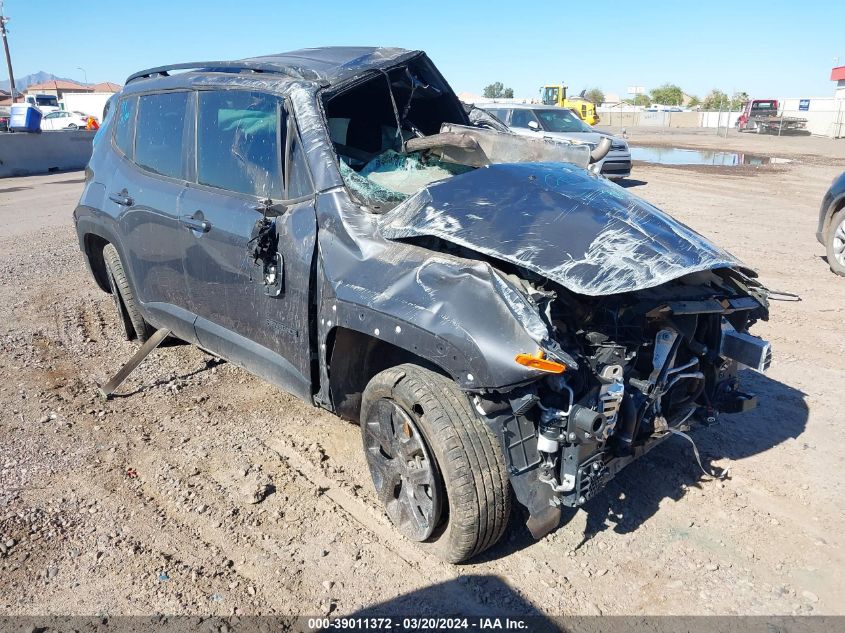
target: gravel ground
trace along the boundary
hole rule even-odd
[[[83,185],[81,172],[0,180],[0,587],[0,614],[350,614],[374,607],[381,613],[646,614],[844,614],[845,602],[842,466],[845,455],[840,404],[845,378],[843,323],[845,280],[830,274],[814,236],[818,204],[831,179],[845,167],[845,143],[813,138],[731,137],[629,130],[632,143],[737,149],[795,158],[791,164],[753,168],[673,168],[636,164],[630,190],[670,212],[756,268],[769,287],[802,295],[803,302],[773,304],[771,320],[755,330],[774,344],[775,360],[768,376],[746,375],[748,387],[760,395],[760,408],[693,433],[705,460],[731,471],[730,479],[717,483],[700,476],[688,444],[676,437],[626,469],[605,491],[545,539],[534,543],[516,518],[501,544],[470,564],[452,567],[426,555],[393,531],[375,499],[361,450],[358,428],[299,401],[236,368],[185,345],[164,346],[145,361],[111,402],[100,401],[94,391],[135,349],[119,337],[113,305],[88,276],[71,225],[71,212]]]

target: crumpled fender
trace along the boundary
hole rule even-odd
[[[420,247],[381,239],[376,229],[377,217],[353,204],[342,189],[318,195],[317,206],[321,229],[318,235],[319,260],[326,293],[321,297],[320,340],[325,343],[332,327],[340,326],[365,333],[421,356],[440,366],[464,389],[473,390],[504,388],[538,378],[542,373],[514,362],[517,353],[534,353],[549,333],[534,307],[487,263],[434,252]],[[345,230],[334,230],[341,222]]]

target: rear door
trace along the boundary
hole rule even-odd
[[[311,395],[310,303],[309,288],[316,235],[316,216],[310,191],[291,200],[284,185],[283,158],[288,147],[284,101],[281,97],[260,92],[231,90],[203,90],[196,93],[195,175],[182,200],[182,230],[187,240],[184,268],[191,299],[191,310],[197,314],[196,333],[201,345],[246,368],[252,372],[306,399]],[[273,237],[271,250],[256,261],[255,254],[257,224],[267,214]]]
[[[185,241],[179,218],[180,201],[186,186],[186,155],[183,144],[186,134],[188,91],[172,91],[122,98],[117,107],[113,145],[121,156],[106,191],[108,210],[117,220],[120,239],[118,246],[123,262],[127,265],[136,296],[153,324],[166,327],[185,340],[194,341],[193,316],[188,309],[189,297],[183,268]]]

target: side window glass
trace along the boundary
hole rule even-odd
[[[507,110],[501,109],[492,109],[488,111],[494,116],[504,123],[507,117]]]
[[[120,100],[116,112],[115,131],[114,136],[115,144],[122,153],[131,158],[133,154],[132,153],[135,124],[135,116],[137,104],[137,98],[131,97]]]
[[[288,182],[288,191],[286,197],[290,199],[297,198],[309,195],[313,192],[310,175],[301,144],[297,135],[294,133],[291,144],[290,155],[290,163],[288,167],[290,171]]]
[[[139,100],[136,129],[135,154],[135,163],[157,174],[177,178],[183,177],[183,136],[185,124],[185,116],[188,92],[175,92],[141,96]]]
[[[530,121],[536,121],[536,119],[531,111],[526,109],[516,109],[512,111],[511,120],[511,127],[527,128]]]
[[[202,91],[198,93],[197,150],[197,181],[202,184],[265,198],[282,198],[282,168],[280,156],[284,141],[279,138],[280,99],[271,95],[256,92],[230,90],[226,91]]]

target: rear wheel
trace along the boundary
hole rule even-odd
[[[363,394],[361,420],[364,449],[377,494],[393,524],[407,537],[446,561],[456,563],[469,559],[495,544],[504,533],[510,513],[510,494],[504,459],[496,437],[474,412],[466,395],[449,378],[415,365],[405,364],[381,372],[370,381]]]
[[[73,130],[77,130],[79,126],[76,124],[74,123],[72,123],[68,125],[68,129]]]
[[[107,244],[103,249],[103,257],[105,264],[111,292],[126,339],[131,340],[137,339],[142,342],[146,341],[154,330],[145,320],[137,307],[137,303],[127,280],[123,266],[116,248],[111,244]]]
[[[834,214],[829,227],[826,243],[827,259],[830,267],[833,272],[841,276],[845,276],[845,207]]]

